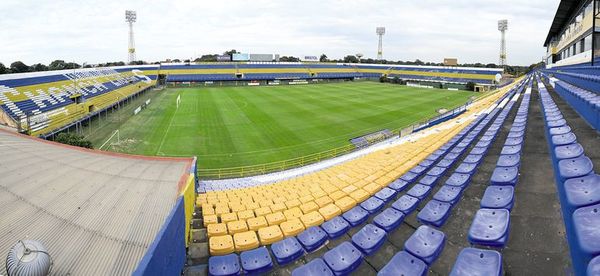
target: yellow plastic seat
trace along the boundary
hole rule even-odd
[[[287,200],[284,196],[280,196],[282,197],[276,197],[272,200],[274,204],[280,203],[284,204]]]
[[[285,202],[285,204],[289,210],[290,209],[298,206],[302,203],[297,199],[296,198]]]
[[[337,206],[340,208],[341,212],[345,212],[349,210],[355,206],[357,204],[355,200],[348,196],[346,196],[336,201],[335,204]]]
[[[381,188],[378,184],[374,183],[367,184],[369,185],[364,186],[364,190],[370,194],[371,195],[373,195],[378,192]]]
[[[203,223],[206,228],[209,224],[213,224],[218,223],[218,219],[217,215],[207,215],[203,217]]]
[[[329,197],[335,201],[336,201],[345,196],[347,195],[343,192],[344,191],[339,190],[337,191],[336,191],[329,195]]]
[[[238,220],[237,214],[235,213],[228,213],[226,214],[222,214],[221,217],[221,223],[227,223],[229,222]]]
[[[274,203],[273,202],[271,199],[269,199],[263,198],[265,199],[260,199],[260,201],[255,201],[259,203],[260,207],[264,207],[269,206]]]
[[[227,227],[229,232],[229,234],[234,234],[243,232],[248,231],[248,228],[246,223],[247,222],[239,220],[241,221],[234,221],[227,223]]]
[[[234,252],[235,249],[233,239],[231,235],[225,235],[221,236],[217,236],[209,238],[209,251],[212,256],[226,255]]]
[[[229,207],[225,206],[226,207],[220,206],[219,206],[215,208],[215,214],[219,216],[223,214],[230,213],[230,211]]]
[[[266,246],[278,241],[282,240],[284,236],[279,226],[275,225],[270,226],[261,228],[258,230],[258,234],[260,241],[261,244]]]
[[[215,213],[214,209],[213,208],[209,206],[204,206],[206,207],[202,207],[202,214],[203,216],[210,215],[214,215]]]
[[[325,191],[318,189],[320,190],[312,192],[312,195],[314,199],[319,198],[327,195]]]
[[[267,207],[262,207],[254,210],[254,214],[255,213],[257,217],[262,216],[264,216],[271,213],[271,211],[270,207],[266,206]]]
[[[238,211],[237,215],[239,219],[240,220],[244,220],[255,217],[254,216],[254,214],[253,210],[247,210],[239,212]]]
[[[239,252],[254,249],[258,247],[259,245],[259,241],[257,237],[256,232],[252,231],[247,231],[245,232],[233,234],[233,238],[235,246],[235,251]]]
[[[319,207],[315,202],[311,201],[300,205],[300,210],[305,214],[318,210]]]
[[[254,202],[249,202],[245,204],[245,206],[246,210],[253,210],[261,207],[258,203]]]
[[[362,189],[357,189],[357,190],[351,193],[350,196],[352,198],[357,202],[362,202],[370,197],[369,193]]]
[[[333,201],[330,197],[326,196],[322,196],[322,197],[316,199],[315,202],[320,208],[325,206],[331,203],[333,203]]]
[[[274,212],[276,213],[268,214],[266,217],[266,219],[268,223],[270,226],[277,225],[278,225],[285,221],[286,219],[283,213],[281,212]]]
[[[324,218],[317,211],[313,211],[302,216],[300,219],[306,228],[308,228],[312,226],[316,226],[320,225],[324,222]]]
[[[301,204],[304,204],[310,202],[314,200],[313,196],[309,194],[309,195],[302,196],[299,200],[300,200]]]
[[[238,212],[246,210],[246,209],[245,205],[244,205],[240,203],[238,203],[231,205],[230,208],[232,212]]]
[[[301,217],[303,214],[303,213],[300,208],[296,207],[289,209],[284,211],[283,213],[286,218],[286,220],[289,220]]]
[[[287,209],[286,205],[283,203],[276,203],[270,206],[271,210],[273,213],[277,212],[281,212]]]
[[[286,237],[294,236],[298,234],[303,231],[305,230],[304,225],[301,221],[300,219],[291,219],[293,220],[288,220],[280,224],[280,227],[283,234]]]
[[[210,239],[210,237],[226,235],[228,232],[227,227],[225,223],[218,223],[216,224],[209,224],[207,227],[207,234]]]
[[[332,203],[328,205],[319,209],[319,213],[323,216],[323,218],[327,221],[341,214],[341,209],[334,204]]]
[[[357,187],[356,187],[352,185],[349,185],[345,187],[342,190],[344,193],[349,194],[355,191],[356,189],[357,191]]]
[[[268,225],[266,218],[263,216],[258,216],[260,217],[252,218],[251,218],[246,221],[249,229],[250,230],[256,231],[261,228],[269,226]]]

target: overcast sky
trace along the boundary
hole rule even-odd
[[[376,58],[377,43],[376,26],[385,26],[384,47],[384,58],[392,60],[416,60],[441,62],[444,57],[457,57],[460,63],[498,63],[500,34],[497,30],[497,19],[508,19],[507,46],[508,64],[525,65],[540,61],[544,53],[543,43],[560,0],[310,0],[224,0],[218,1],[188,0],[0,0],[0,62],[7,65],[16,60],[21,60],[27,64],[48,63],[55,59],[78,62],[97,63],[112,61],[126,61],[128,30],[123,14],[126,9],[137,10],[138,18],[134,28],[138,59],[150,61],[193,58],[210,53],[221,53],[229,48],[248,53],[274,53],[297,56],[326,54],[331,58],[340,58],[349,54],[363,53],[367,57]]]

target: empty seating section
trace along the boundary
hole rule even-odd
[[[199,82],[232,81],[295,79],[342,79],[365,78],[378,78],[384,75],[409,80],[415,80],[460,83],[474,82],[480,84],[492,84],[496,75],[502,70],[479,68],[452,68],[428,66],[373,65],[332,63],[269,63],[265,62],[259,63],[248,62],[244,63],[186,64],[161,64],[161,74],[167,75],[167,82]]]
[[[67,124],[91,112],[100,110],[118,101],[154,85],[157,75],[158,66],[130,66],[117,68],[95,68],[19,74],[8,74],[0,77],[0,107],[11,117],[16,121],[25,124],[29,122],[30,129],[33,135],[41,134]],[[81,95],[80,104],[75,103],[74,98]]]
[[[313,252],[328,241],[349,232],[349,228],[360,227],[349,239],[334,247],[320,257],[294,270],[293,275],[323,275],[330,274],[341,275],[354,271],[360,264],[364,256],[374,254],[386,240],[389,233],[397,229],[405,217],[412,212],[443,175],[451,174],[450,178],[417,215],[423,224],[404,244],[404,251],[398,252],[380,272],[384,275],[399,275],[392,273],[401,272],[423,274],[442,252],[446,241],[445,234],[435,228],[442,225],[451,213],[452,206],[460,199],[461,192],[468,185],[470,176],[475,172],[490,143],[475,147],[467,154],[466,149],[496,135],[512,104],[511,98],[523,86],[521,82],[507,93],[499,93],[475,103],[471,110],[458,118],[464,122],[457,126],[455,122],[440,124],[440,130],[415,141],[371,154],[312,174],[271,184],[244,188],[209,191],[198,195],[197,203],[201,208],[205,223],[222,224],[223,217],[227,218],[234,212],[232,206],[237,206],[238,222],[240,210],[253,210],[256,217],[259,209],[267,207],[274,213],[287,213],[291,210],[298,210],[298,216],[302,217],[308,215],[298,207],[314,202],[319,209],[309,209],[310,213],[321,218],[322,224],[299,220],[291,215],[269,226],[272,232],[285,232],[283,222],[296,221],[301,229],[297,233],[268,236],[274,238],[260,244],[258,248],[270,248],[278,264],[283,265],[300,256],[297,244],[301,245],[304,252]],[[209,241],[211,257],[209,263],[219,255],[235,254],[237,244],[228,243],[224,246],[211,240],[231,241],[231,233],[221,230],[217,236],[211,236]],[[464,164],[476,164],[458,172],[448,172],[449,168],[465,156]],[[480,139],[476,139],[498,114],[503,119],[495,121]],[[260,227],[257,235],[260,242],[265,234]],[[373,223],[364,224],[370,216]],[[281,248],[289,248],[284,255]],[[484,112],[475,117],[477,112]],[[213,243],[218,247],[213,250]]]
[[[538,84],[547,140],[550,148],[552,163],[554,167],[555,177],[569,244],[573,265],[577,273],[582,274],[586,271],[597,271],[597,261],[592,260],[600,254],[600,237],[598,229],[600,222],[600,184],[600,176],[595,172],[591,160],[587,157],[585,152],[559,108],[554,101],[541,80]],[[576,102],[570,102],[568,93],[575,91],[574,87],[556,82],[556,92],[560,95],[585,119],[586,115],[581,111],[586,107],[578,106]],[[561,85],[566,89],[559,92]],[[544,79],[549,80],[547,75],[543,75]]]

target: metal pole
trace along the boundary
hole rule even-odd
[[[596,0],[592,0],[593,4],[592,19],[593,23],[592,28],[591,39],[592,39],[591,66],[594,66],[595,48],[595,37],[596,17],[597,14],[596,9]]]

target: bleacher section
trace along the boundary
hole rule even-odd
[[[391,78],[398,77],[405,80],[438,82],[445,83],[460,83],[464,84],[471,81],[478,84],[487,85],[493,84],[497,74],[502,73],[502,69],[474,68],[452,67],[422,66],[382,65],[331,63],[286,63],[264,62],[262,63],[225,63],[203,64],[162,64],[160,73],[167,75],[167,82],[198,82],[231,81],[274,80],[313,79],[344,79],[367,78],[378,78],[385,75]]]
[[[29,124],[30,134],[35,135],[42,135],[71,123],[91,113],[97,112],[121,100],[155,85],[157,77],[158,64],[148,66],[130,66],[106,68],[96,68],[2,75],[0,79],[0,108],[25,129]]]
[[[510,85],[508,93],[498,93],[473,104],[468,112],[451,121],[441,124],[436,132],[412,142],[381,151],[308,175],[267,185],[236,189],[227,189],[199,194],[197,204],[201,209],[204,224],[207,228],[211,257],[208,265],[209,273],[215,275],[243,272],[267,272],[274,266],[282,266],[316,250],[323,253],[294,271],[292,275],[320,275],[333,272],[338,276],[358,269],[363,259],[378,251],[387,238],[417,206],[431,194],[439,179],[446,174],[451,175],[442,187],[417,215],[423,224],[406,242],[403,251],[393,258],[382,270],[395,275],[404,268],[406,272],[424,272],[442,252],[445,242],[445,234],[435,228],[442,225],[451,213],[452,207],[460,198],[461,191],[466,187],[519,94],[524,83],[519,81],[519,86]],[[511,139],[507,154],[515,155],[517,139]],[[498,113],[497,118],[485,134],[475,141],[479,135]],[[335,243],[336,237],[351,234],[351,240]],[[475,146],[459,165],[464,154],[474,143]],[[323,245],[328,241],[328,250],[323,251]],[[522,116],[518,120],[523,125]]]

